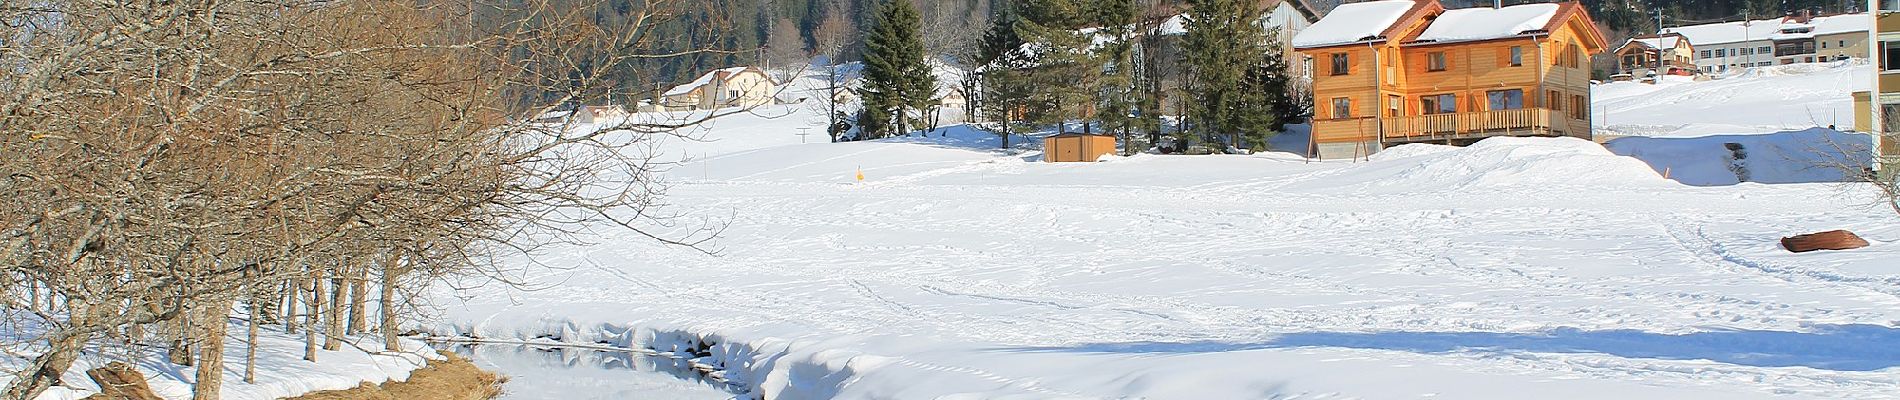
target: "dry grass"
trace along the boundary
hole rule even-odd
[[[468,400],[484,400],[493,398],[499,395],[506,378],[478,368],[465,358],[445,352],[446,359],[431,362],[427,367],[414,371],[408,380],[401,382],[389,382],[379,385],[365,383],[358,387],[346,390],[316,392],[293,398],[289,400],[411,400],[415,399]]]

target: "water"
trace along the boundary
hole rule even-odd
[[[709,380],[680,360],[625,352],[538,346],[492,344],[443,343],[436,346],[468,358],[478,367],[507,376],[503,395],[498,399],[515,400],[569,399],[656,399],[715,400],[734,399],[737,395],[721,383]]]

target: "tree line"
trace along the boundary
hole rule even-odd
[[[1262,26],[1266,11],[1261,2],[1248,0],[1194,0],[1180,3],[1133,0],[1018,0],[994,3],[985,28],[962,35],[966,51],[948,54],[929,53],[921,33],[904,27],[915,26],[918,18],[908,1],[887,2],[864,42],[866,108],[858,121],[866,139],[908,133],[935,100],[927,89],[935,84],[924,62],[931,57],[944,57],[970,70],[963,78],[970,109],[988,122],[979,125],[998,134],[1006,148],[1012,135],[1052,126],[1058,134],[1071,132],[1118,135],[1124,144],[1138,138],[1154,147],[1171,138],[1173,144],[1157,150],[1182,151],[1193,145],[1240,149],[1264,149],[1267,138],[1310,114],[1310,102],[1290,66],[1277,32]],[[1186,22],[1182,33],[1163,29],[1177,14]]]
[[[204,1],[12,0],[0,10],[0,62],[0,86],[0,213],[0,321],[7,323],[9,355],[22,358],[0,398],[30,400],[56,384],[82,355],[196,365],[194,399],[218,399],[230,327],[246,329],[243,343],[253,356],[260,329],[305,335],[305,358],[314,362],[327,351],[367,343],[370,351],[400,351],[397,337],[433,283],[471,275],[509,284],[510,270],[548,245],[577,242],[579,230],[607,226],[663,242],[696,248],[715,236],[719,226],[667,214],[655,172],[666,167],[636,150],[640,145],[720,115],[620,122],[600,129],[575,129],[570,119],[544,118],[566,104],[624,97],[629,73],[652,75],[653,60],[721,54],[718,49],[677,47],[655,35],[698,3],[672,0],[579,3],[570,1],[441,2],[396,0],[232,2]],[[596,16],[609,11],[630,17],[605,25]],[[255,358],[246,357],[244,379],[253,379]]]

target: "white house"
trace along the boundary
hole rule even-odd
[[[707,110],[734,107],[750,108],[772,104],[777,85],[764,71],[756,67],[736,67],[710,71],[692,82],[674,87],[660,95],[660,105],[670,110]]]
[[[1766,19],[1686,26],[1663,29],[1664,34],[1674,33],[1687,37],[1696,50],[1695,64],[1704,73],[1720,73],[1730,70],[1751,67],[1774,65],[1776,61],[1772,36],[1780,32],[1783,18]]]

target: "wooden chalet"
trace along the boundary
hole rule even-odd
[[[1409,143],[1467,144],[1491,136],[1568,136],[1590,139],[1590,56],[1605,51],[1605,40],[1583,7],[1575,2],[1447,10],[1435,0],[1384,0],[1340,5],[1292,40],[1294,48],[1312,65],[1314,110],[1311,155],[1326,158],[1361,157],[1394,145]]]

